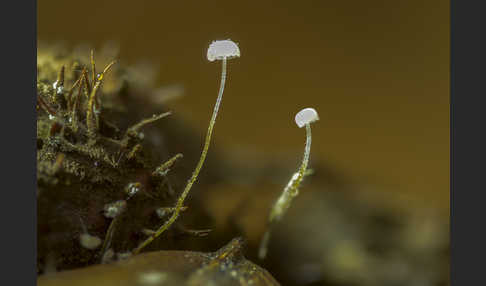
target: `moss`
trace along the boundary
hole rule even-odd
[[[113,240],[108,243],[116,254],[129,251],[146,238],[141,230],[155,228],[161,223],[156,214],[156,209],[173,205],[174,194],[166,176],[170,170],[161,175],[156,168],[164,165],[160,158],[167,160],[177,154],[171,154],[165,149],[150,143],[157,140],[147,140],[147,135],[143,133],[144,129],[158,120],[166,120],[163,107],[147,108],[150,104],[139,94],[145,92],[139,88],[132,88],[127,70],[116,66],[97,75],[93,74],[94,61],[76,57],[60,47],[47,47],[40,45],[38,53],[37,104],[37,169],[38,201],[38,272],[42,274],[50,262],[58,270],[70,269],[99,263],[106,249],[84,249],[78,241],[85,225],[89,234],[105,238],[112,219],[103,216],[103,206],[118,200],[127,200],[127,209],[120,216],[112,234]],[[169,133],[159,128],[156,134],[166,142],[171,140]],[[130,196],[125,191],[130,184],[136,184],[140,191]],[[152,117],[151,111],[162,115]]]

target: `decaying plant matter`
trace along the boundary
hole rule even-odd
[[[156,138],[147,136],[144,131],[171,114],[158,105],[158,114],[146,113],[148,104],[130,85],[126,70],[116,67],[115,61],[110,62],[97,74],[93,51],[88,62],[56,48],[44,49],[40,47],[38,55],[37,102],[38,258],[38,273],[75,268],[112,260],[129,252],[147,237],[147,230],[159,224],[161,220],[157,211],[171,206],[176,195],[172,187],[174,180],[169,171],[183,154],[169,153],[168,145],[156,146],[151,142],[170,137],[170,132],[157,132]],[[175,234],[200,235],[197,231],[175,226]],[[102,88],[106,82],[107,88]],[[180,142],[180,138],[173,141]]]

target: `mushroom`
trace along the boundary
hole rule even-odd
[[[297,183],[296,188],[297,189],[299,185],[302,180],[307,167],[310,154],[311,140],[312,142],[310,124],[314,122],[319,120],[319,116],[314,108],[305,108],[298,112],[295,117],[295,121],[299,128],[306,127],[306,142],[304,155],[302,163],[300,168],[298,172],[299,174]]]
[[[234,42],[228,39],[229,40],[223,40],[213,41],[210,45],[207,52],[207,57],[209,61],[220,60],[226,61],[224,60],[233,58],[237,57],[240,57],[240,51],[238,45]]]
[[[230,40],[221,40],[217,41],[213,41],[210,45],[207,52],[207,58],[209,61],[222,60],[222,66],[221,81],[219,91],[207,132],[203,149],[198,163],[191,177],[188,181],[183,191],[178,200],[170,218],[155,232],[144,241],[136,248],[133,251],[134,255],[138,253],[146,246],[159,236],[175,222],[183,208],[183,204],[203,165],[209,148],[211,136],[221,102],[226,79],[226,72],[227,60],[233,58],[240,57],[240,51],[238,45],[234,42]]]
[[[307,124],[309,124],[319,120],[318,114],[314,108],[305,108],[298,112],[295,117],[295,121],[299,128],[301,128]]]
[[[273,206],[269,216],[268,225],[261,242],[258,255],[260,259],[264,259],[266,255],[272,227],[275,223],[281,220],[281,219],[288,209],[293,198],[297,196],[299,192],[299,186],[305,176],[310,154],[311,142],[312,141],[310,124],[320,119],[315,109],[311,108],[305,108],[298,112],[295,117],[295,122],[299,128],[306,127],[306,142],[303,160],[300,167],[297,172],[294,173],[278,199]]]

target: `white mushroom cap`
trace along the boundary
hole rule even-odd
[[[315,121],[319,120],[319,116],[314,108],[305,108],[298,112],[295,117],[295,121],[299,128],[301,128],[306,125],[306,124],[315,122]]]
[[[220,60],[225,59],[223,58],[229,59],[237,57],[240,57],[240,51],[238,45],[234,42],[228,39],[229,40],[223,40],[213,41],[210,45],[207,52],[207,57],[209,61]]]

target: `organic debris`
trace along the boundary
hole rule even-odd
[[[44,273],[48,260],[52,262],[50,267],[58,271],[86,266],[106,261],[109,253],[130,253],[146,236],[143,230],[156,227],[162,223],[157,210],[173,206],[174,194],[171,185],[175,178],[170,174],[175,159],[182,158],[181,154],[167,152],[167,146],[154,146],[152,137],[146,137],[145,131],[162,120],[166,120],[170,112],[165,111],[163,106],[156,107],[158,114],[148,113],[147,103],[141,101],[136,95],[139,90],[130,89],[130,81],[126,79],[123,67],[117,67],[117,61],[111,60],[100,73],[96,72],[95,54],[92,50],[89,60],[76,58],[64,50],[53,47],[44,48],[40,46],[38,54],[37,103],[37,174],[38,196],[38,274]],[[165,137],[165,141],[170,141],[170,132],[159,129],[156,136]],[[85,230],[79,222],[80,218],[84,222]],[[99,248],[99,240],[103,241],[103,246]],[[109,88],[102,88],[106,82]],[[181,138],[173,141],[180,142]],[[164,157],[164,161],[157,160]],[[122,83],[112,84],[117,81]]]
[[[39,277],[38,286],[48,286],[69,285],[73,286],[90,285],[96,286],[153,285],[186,285],[190,286],[201,285],[236,285],[271,286],[280,285],[267,271],[247,260],[243,255],[244,241],[240,238],[235,238],[225,246],[215,252],[206,253],[187,251],[161,251],[145,253],[112,264],[96,266]]]

